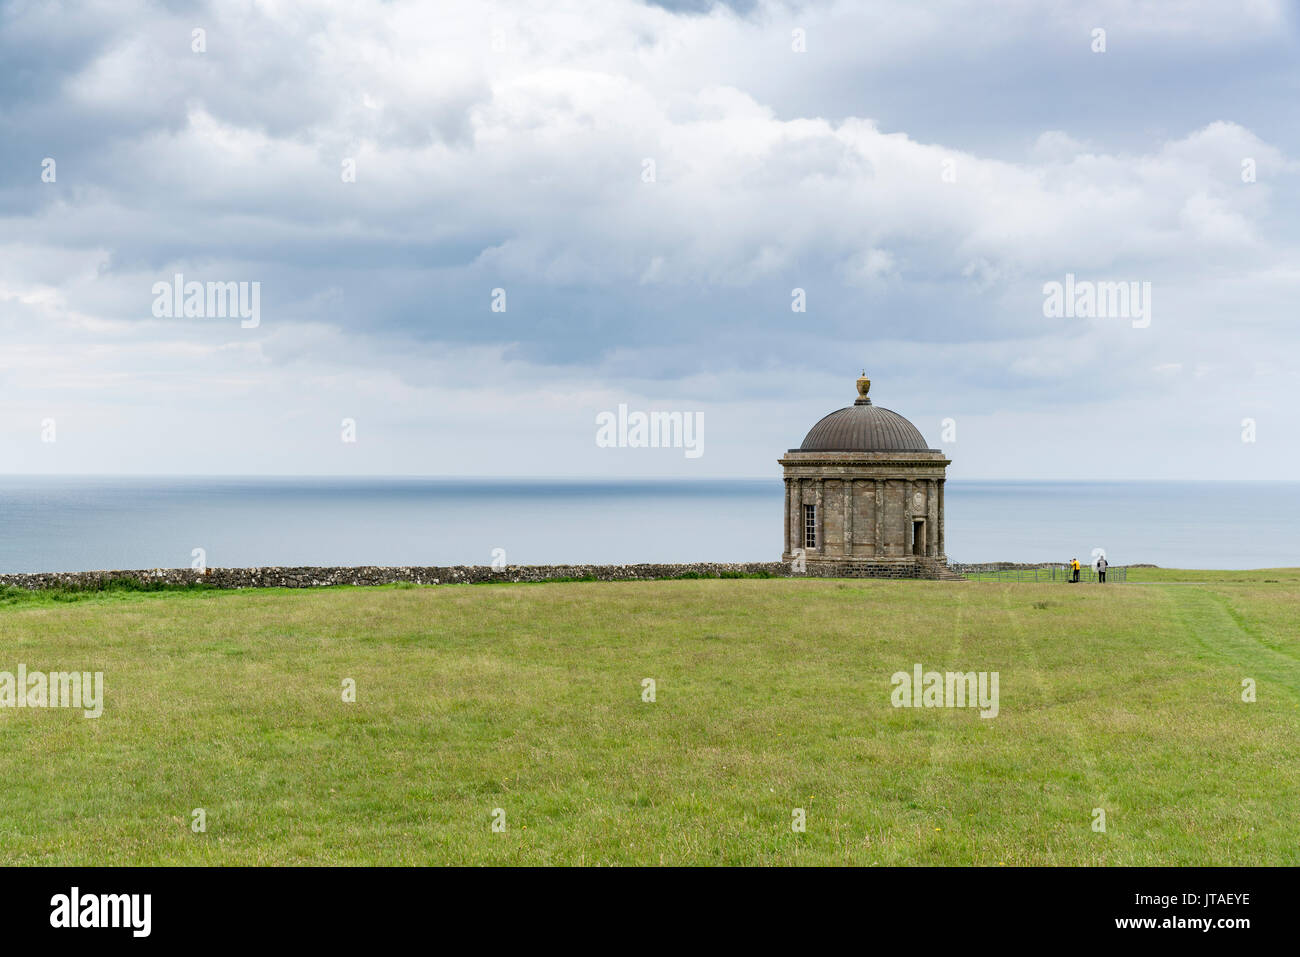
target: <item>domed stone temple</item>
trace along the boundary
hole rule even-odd
[[[857,381],[857,397],[853,405],[828,414],[813,426],[798,449],[790,449],[780,461],[785,475],[785,561],[804,560],[809,574],[851,577],[945,578],[959,576],[947,569],[944,540],[944,488],[948,461],[941,450],[931,449],[918,429],[901,415],[873,404],[868,395],[871,383],[864,373]]]

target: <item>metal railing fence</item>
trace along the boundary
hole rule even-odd
[[[1066,564],[1049,564],[1037,566],[1022,566],[1006,567],[999,565],[988,565],[949,563],[950,568],[967,578],[973,580],[1017,582],[1070,582],[1072,575]],[[1106,573],[1106,582],[1127,582],[1127,567],[1110,565]],[[1084,565],[1079,572],[1079,582],[1098,582],[1097,572],[1089,565]]]

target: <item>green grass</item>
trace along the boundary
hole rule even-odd
[[[33,590],[11,585],[0,585],[0,606],[48,604],[91,599],[108,599],[129,597],[137,593],[174,592],[195,592],[216,590],[213,586],[200,582],[184,584],[175,584],[159,581],[142,581],[128,577],[119,577],[89,584],[70,584],[48,589]]]
[[[1300,568],[1233,570],[1223,570],[1129,567],[1121,569],[1125,578],[1116,580],[1121,573],[1120,567],[1112,567],[1111,579],[1107,584],[1144,583],[1196,583],[1200,584],[1238,582],[1277,583],[1300,584]],[[1030,568],[995,571],[973,572],[965,576],[972,581],[997,582],[1019,581],[1033,583],[1035,570]],[[1056,579],[1051,579],[1051,568],[1041,568],[1037,570],[1041,583],[1067,584],[1068,571],[1059,566],[1055,570]],[[1083,579],[1081,583],[1096,584],[1087,580],[1092,571],[1086,564],[1082,572]]]
[[[1259,583],[1300,584],[1300,568],[1284,568],[1237,570],[1177,569],[1170,568],[1131,568],[1128,572],[1128,581],[1133,582]]]
[[[1208,574],[1203,585],[1090,586],[775,579],[237,591],[187,590],[0,596],[0,670],[103,670],[107,689],[103,717],[86,720],[80,711],[0,708],[0,862],[8,864],[1150,864],[1297,864],[1300,852],[1300,575],[1287,570]],[[986,721],[973,709],[893,709],[890,676],[919,662],[928,670],[1000,671],[1000,716]],[[791,832],[791,809],[806,808],[807,832]],[[1241,702],[1241,680],[1257,681],[1258,702]],[[190,812],[206,809],[207,833],[192,833]],[[342,679],[356,679],[357,703],[341,701]],[[642,678],[657,680],[657,701],[641,701]],[[491,831],[492,809],[505,809],[506,831]],[[1091,830],[1096,807],[1107,811],[1106,833]]]

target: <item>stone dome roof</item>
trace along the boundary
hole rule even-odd
[[[926,440],[915,426],[902,416],[890,410],[873,405],[867,395],[871,381],[864,374],[857,381],[859,396],[854,405],[830,413],[817,422],[808,433],[798,451],[886,452],[929,451]]]

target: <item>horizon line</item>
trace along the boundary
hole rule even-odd
[[[778,484],[783,478],[779,475],[619,475],[555,474],[411,473],[332,473],[164,472],[0,472],[0,480],[13,478],[96,479],[139,478],[197,479],[365,479],[462,480],[630,482],[671,481],[705,482],[712,481],[771,481]],[[971,476],[946,479],[958,482],[1104,483],[1109,482],[1206,484],[1218,482],[1251,483],[1299,483],[1300,478],[1181,478],[1147,477],[1100,478],[1084,477],[1060,478],[1040,478],[1017,476]]]

